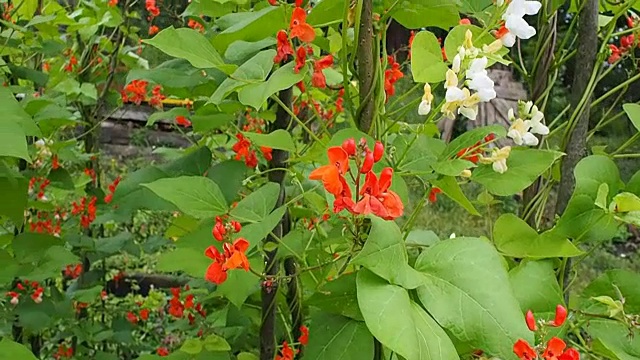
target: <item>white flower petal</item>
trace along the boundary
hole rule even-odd
[[[473,108],[464,107],[460,107],[459,109],[459,113],[466,117],[470,120],[476,120],[477,116],[477,109]]]
[[[419,115],[427,115],[430,113],[431,109],[431,103],[423,99],[419,105],[418,112]]]
[[[528,132],[523,135],[523,141],[525,145],[532,146],[537,146],[539,142],[538,138],[533,134],[529,132]]]
[[[508,169],[506,160],[500,160],[493,163],[492,167],[494,171],[499,173],[501,174],[505,173]]]
[[[455,87],[451,86],[453,87],[448,87],[446,93],[445,98],[446,102],[449,102],[462,101],[466,98],[464,93],[462,89]]]

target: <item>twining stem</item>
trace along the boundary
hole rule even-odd
[[[362,6],[358,35],[358,41],[357,58],[359,86],[360,110],[356,122],[360,130],[368,134],[372,126],[375,112],[375,98],[371,95],[374,90],[375,74],[374,54],[373,51],[374,47],[373,18],[373,0],[361,0]]]

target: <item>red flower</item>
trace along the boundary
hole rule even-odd
[[[277,6],[278,5],[277,0],[268,0],[269,4],[273,6]]]
[[[400,64],[396,62],[392,56],[388,56],[388,61],[390,69],[385,70],[385,74],[384,87],[386,95],[387,100],[395,94],[395,89],[394,84],[400,79],[404,76],[404,75],[400,69]]]
[[[415,38],[416,32],[412,30],[410,34],[409,40],[408,41],[410,50],[412,47],[412,45]]]
[[[466,18],[462,18],[459,22],[460,25],[471,25],[471,23],[470,19]]]
[[[177,124],[186,127],[188,127],[192,125],[191,121],[186,118],[186,117],[179,115],[175,118]]]
[[[633,34],[631,34],[627,36],[622,36],[620,39],[620,43],[621,47],[626,48],[631,47],[633,44],[635,39]]]
[[[565,348],[567,344],[561,339],[556,337],[552,337],[549,341],[545,350],[542,357],[546,360],[558,360],[558,357],[562,355]]]
[[[136,325],[138,321],[138,319],[136,315],[132,312],[128,312],[127,315],[127,319],[131,324]]]
[[[380,141],[376,141],[375,146],[374,144],[373,158],[376,163],[381,160],[382,157],[384,153],[384,146]]]
[[[294,52],[290,42],[289,41],[288,36],[285,30],[280,30],[277,35],[277,53],[274,59],[274,63],[279,63],[283,61],[287,60],[289,55],[293,56]]]
[[[356,146],[355,141],[353,138],[349,138],[344,141],[341,146],[344,151],[350,156],[354,156],[356,153]]]
[[[54,154],[52,157],[52,169],[55,170],[59,168],[60,166],[58,158],[58,156]]]
[[[156,85],[152,90],[152,95],[150,99],[149,98],[149,103],[151,106],[158,107],[162,108],[162,102],[166,97],[161,93],[162,89],[162,85]]]
[[[563,325],[567,317],[567,309],[561,305],[559,303],[556,308],[555,317],[552,323],[552,326],[557,327],[559,327]]]
[[[309,332],[308,328],[304,325],[303,324],[300,328],[301,334],[298,340],[302,346],[307,346],[308,342]]]
[[[83,266],[82,268],[82,264],[76,264],[75,266],[73,265],[66,265],[64,273],[65,277],[72,279],[75,279],[79,277],[82,272]]]
[[[225,261],[224,255],[219,252],[215,247],[209,246],[205,251],[205,255],[214,261],[208,268],[205,274],[205,279],[209,281],[219,285],[223,283],[227,278],[226,269],[223,268],[223,264]]]
[[[513,350],[516,355],[522,360],[533,360],[537,358],[537,354],[533,348],[525,340],[519,339],[514,345]]]
[[[64,70],[67,72],[71,72],[74,70],[74,66],[78,64],[77,58],[73,55],[72,54],[66,66],[65,64]]]
[[[434,203],[437,201],[437,195],[443,191],[440,188],[436,187],[432,187],[430,191],[428,196],[429,202]]]
[[[63,358],[71,358],[73,355],[73,348],[69,347],[69,348],[62,344],[60,344],[57,351],[53,356],[56,360]]]
[[[299,7],[296,7],[293,12],[290,24],[290,34],[292,39],[299,38],[303,42],[312,42],[315,38],[315,32],[312,26],[306,23],[306,17],[307,15],[305,10]]]
[[[234,269],[242,267],[247,271],[249,270],[250,266],[249,262],[245,254],[246,250],[248,249],[250,244],[246,239],[242,238],[238,238],[232,245],[229,243],[225,243],[223,246],[225,254],[226,260],[223,265],[223,269]]]
[[[129,84],[125,86],[125,90],[128,94],[127,95],[127,100],[132,102],[137,105],[141,105],[139,104],[146,99],[148,82],[143,80],[132,80]]]
[[[109,0],[108,2],[108,6],[113,7],[117,6],[118,2],[118,0]]]
[[[272,153],[273,149],[268,147],[261,146],[260,149],[264,157],[267,161],[271,161],[273,157],[272,158]]]
[[[336,112],[338,112],[339,113],[344,111],[343,102],[344,104],[344,97],[343,99],[344,93],[344,89],[341,89],[338,94],[338,97],[336,101]]]
[[[190,19],[188,22],[188,27],[189,27],[200,32],[204,32],[204,26],[199,22],[193,19]]]
[[[580,355],[577,350],[573,349],[574,348],[569,348],[557,359],[560,360],[578,360],[580,359]]]
[[[146,0],[145,3],[146,10],[150,13],[151,18],[156,17],[160,15],[160,11],[158,7],[156,5],[156,1],[154,0]]]
[[[226,228],[222,221],[221,217],[216,217],[216,222],[212,230],[212,234],[215,239],[219,241],[225,240],[224,239],[225,234],[226,236]]]
[[[344,188],[342,178],[349,168],[349,156],[342,147],[336,146],[328,149],[327,152],[329,159],[329,164],[320,167],[311,172],[308,179],[315,180],[322,180],[324,186],[327,191],[332,194],[338,196],[342,194]]]
[[[276,356],[275,360],[293,360],[295,355],[293,349],[290,347],[286,341],[285,340],[279,354]]]
[[[373,153],[369,150],[367,149],[365,154],[363,163],[360,169],[360,173],[365,174],[366,174],[371,171],[372,168],[374,163],[374,157]]]
[[[147,309],[142,309],[140,312],[140,319],[142,319],[144,321],[148,320],[149,316],[149,310]]]
[[[155,25],[151,25],[148,30],[148,35],[151,36],[152,36],[158,33],[159,31],[159,27]]]
[[[170,355],[169,354],[169,350],[165,347],[159,347],[156,352],[158,356],[162,356],[162,357]]]
[[[537,330],[536,321],[533,312],[530,310],[528,310],[528,311],[525,318],[527,326],[528,327],[530,331],[535,331]]]
[[[373,172],[367,173],[364,187],[361,189],[360,193],[363,197],[353,208],[354,213],[362,215],[372,213],[384,219],[389,220],[402,216],[404,209],[403,203],[397,194],[389,189],[391,185],[393,173],[393,168],[387,167],[381,171],[379,181]]]
[[[315,61],[314,66],[314,72],[312,78],[312,83],[314,87],[321,88],[326,88],[326,79],[324,73],[323,75],[323,70],[327,68],[332,66],[333,62],[333,56],[330,54],[326,56]]]
[[[307,52],[305,48],[301,46],[296,51],[296,64],[294,68],[294,73],[299,73],[301,69],[305,66],[306,62],[306,60]]]

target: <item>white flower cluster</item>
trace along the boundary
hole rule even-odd
[[[527,102],[520,101],[518,113],[520,117],[516,118],[513,109],[510,109],[508,114],[509,119],[512,123],[507,134],[508,137],[512,139],[518,145],[534,146],[538,145],[539,141],[535,134],[544,135],[549,134],[549,128],[543,123],[544,115],[531,101]]]
[[[540,10],[542,5],[540,1],[518,0],[506,0],[508,4],[506,9],[501,19],[504,20],[504,25],[498,32],[498,36],[506,47],[512,47],[515,43],[517,38],[525,40],[530,38],[536,35],[536,29],[528,24],[524,17],[526,15],[536,15]],[[497,0],[497,5],[500,7],[504,5],[505,0]]]

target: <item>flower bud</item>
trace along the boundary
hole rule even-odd
[[[364,174],[368,173],[372,169],[374,162],[374,154],[370,151],[368,149],[364,157],[364,161],[360,170],[360,173]]]
[[[353,138],[349,138],[342,143],[342,149],[350,156],[352,156],[356,154],[356,146],[355,141]]]
[[[563,325],[567,317],[567,309],[563,306],[559,304],[558,306],[557,304],[556,310],[555,317],[551,325],[555,327],[559,327]]]
[[[525,317],[527,326],[531,331],[535,331],[537,330],[536,321],[533,312],[530,310],[528,310]]]
[[[232,221],[232,225],[234,229],[234,230],[236,233],[241,231],[242,227],[240,223],[236,221]]]
[[[374,162],[379,162],[382,157],[384,153],[384,146],[380,141],[376,141],[376,142],[374,146],[373,154]]]

